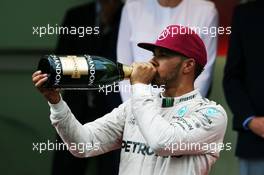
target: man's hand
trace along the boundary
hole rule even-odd
[[[48,75],[46,74],[41,74],[41,71],[35,71],[32,76],[32,80],[35,86],[39,91],[50,103],[55,104],[59,102],[60,100],[60,96],[58,90],[57,90],[53,88],[45,88],[41,87],[47,80],[48,79]]]
[[[146,63],[133,63],[132,68],[133,66],[133,70],[130,79],[131,85],[138,83],[149,84],[150,84],[152,80],[157,72],[156,68],[150,63],[148,62]]]
[[[248,126],[249,126],[250,130],[256,134],[262,137],[263,139],[264,137],[264,117],[262,116],[260,117],[256,117],[251,120]]]

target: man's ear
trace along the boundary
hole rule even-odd
[[[193,58],[189,58],[189,59],[184,60],[183,65],[183,73],[186,74],[190,73],[190,72],[194,71],[195,67],[195,60]]]

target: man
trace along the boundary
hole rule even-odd
[[[132,98],[121,105],[110,113],[95,121],[81,125],[72,114],[67,105],[61,98],[59,94],[56,90],[48,90],[40,87],[47,79],[47,75],[35,72],[32,77],[35,85],[49,102],[51,109],[51,119],[52,123],[64,141],[69,144],[76,143],[88,143],[98,146],[84,151],[76,149],[71,149],[72,154],[79,157],[85,157],[94,156],[108,152],[122,147],[120,162],[119,175],[137,175],[141,174],[152,175],[156,175],[160,174],[169,175],[175,174],[182,175],[204,175],[208,174],[211,167],[218,157],[220,151],[216,146],[222,143],[227,123],[226,113],[222,107],[213,102],[203,98],[198,91],[194,89],[194,80],[201,72],[206,63],[206,50],[202,41],[198,35],[192,32],[182,33],[189,28],[176,25],[172,25],[167,27],[162,33],[163,38],[159,37],[155,44],[143,43],[138,44],[141,47],[153,51],[155,57],[150,62],[144,63],[134,63],[130,80],[132,85]],[[149,85],[150,83],[164,87],[164,92],[160,94],[153,94]]]
[[[263,8],[264,10],[264,1],[257,1],[255,2],[251,2],[239,5],[235,8],[232,23],[232,32],[229,44],[229,49],[225,68],[223,85],[224,85],[225,96],[230,108],[234,114],[233,123],[233,127],[238,133],[238,137],[236,149],[236,156],[238,156],[240,160],[240,175],[264,175],[264,108],[263,101],[264,95],[263,91],[264,87],[263,74],[263,67],[264,63],[263,54],[263,42],[264,38],[263,29],[264,26],[262,21],[264,17]]]
[[[120,0],[97,0],[94,2],[85,4],[72,8],[67,11],[62,26],[70,28],[73,27],[79,28],[80,27],[93,27],[91,28],[99,27],[99,33],[95,34],[85,35],[81,38],[79,34],[60,35],[56,50],[56,54],[65,55],[77,55],[86,54],[97,55],[109,58],[116,62],[116,48],[119,23],[121,14],[122,4]],[[78,121],[83,124],[92,121],[113,110],[113,109],[121,104],[121,98],[119,93],[111,93],[107,95],[94,91],[83,91],[69,90],[63,92],[63,97],[66,102]],[[73,156],[66,150],[55,150],[53,160],[52,175],[64,174],[62,175],[73,174],[84,175],[86,170],[87,164],[91,162],[92,159],[97,162],[96,171],[98,175],[102,175],[106,174],[110,175],[114,175],[118,174],[119,156],[119,151],[117,151],[90,159],[81,159]],[[58,143],[64,142],[57,136]]]
[[[194,85],[199,91],[203,97],[207,97],[210,89],[213,75],[213,70],[217,52],[217,34],[212,32],[213,29],[218,27],[218,13],[213,2],[202,0],[127,0],[125,5],[122,11],[122,15],[119,29],[117,50],[118,62],[129,65],[135,62],[143,62],[148,61],[153,54],[147,50],[137,47],[137,44],[141,42],[154,42],[157,36],[162,29],[171,24],[181,25],[194,28],[202,39],[205,45],[208,54],[207,59],[207,63],[202,73],[195,81]],[[123,90],[121,92],[122,100],[125,101],[129,98],[131,94],[129,90],[129,81],[123,81],[119,83]],[[202,32],[206,29],[211,31],[209,32]]]

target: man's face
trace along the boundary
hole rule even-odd
[[[156,67],[157,71],[157,73],[154,78],[152,82],[152,85],[156,85],[160,86],[163,85],[167,86],[172,83],[176,81],[179,77],[181,73],[181,68],[183,60],[182,59],[180,55],[171,55],[166,53],[165,49],[160,48],[156,48],[154,52],[154,57],[152,58],[150,62]]]

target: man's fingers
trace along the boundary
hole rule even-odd
[[[142,68],[151,66],[150,65],[150,63],[146,62],[136,62],[132,64],[132,67],[141,67]]]
[[[33,78],[32,80],[34,84],[35,83],[38,81],[40,80],[38,79],[40,79],[44,76],[42,75],[37,75],[34,77]]]
[[[41,86],[47,81],[48,77],[45,77],[41,79],[35,84],[35,87],[40,87]]]
[[[151,63],[150,62],[146,63],[153,69],[156,70],[155,66]]]
[[[140,63],[136,62],[135,61],[132,65],[132,67],[136,67],[140,65]]]
[[[39,82],[38,81],[42,78],[48,77],[47,76],[47,74],[39,74],[41,75],[37,75],[32,79],[33,83]]]
[[[139,63],[134,63],[132,64],[133,70],[139,69],[142,70],[152,70],[150,71],[156,72],[156,67],[152,64],[149,62],[143,62]]]
[[[32,78],[33,78],[38,75],[41,74],[41,71],[39,70],[37,71],[32,74]]]

